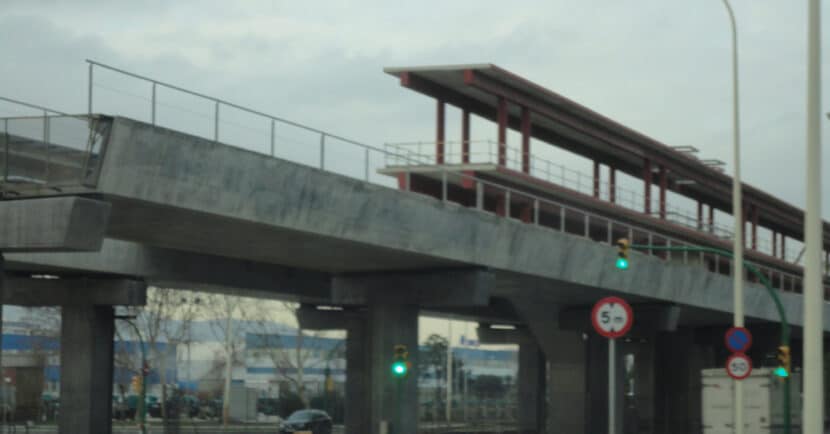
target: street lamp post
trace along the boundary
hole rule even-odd
[[[743,219],[742,194],[740,170],[740,132],[739,99],[738,49],[737,38],[737,27],[734,13],[728,0],[722,0],[730,19],[732,38],[733,118],[733,149],[734,169],[732,191],[732,209],[735,222],[734,240],[733,283],[734,288],[733,297],[734,312],[733,325],[737,327],[744,327],[743,296],[744,273],[742,268],[744,252],[743,237],[744,223]],[[742,381],[734,380],[734,434],[744,434],[744,410]]]
[[[821,209],[821,152],[820,115],[821,103],[820,68],[821,55],[820,48],[820,0],[808,0],[807,64],[807,106],[806,181],[807,203],[804,227],[806,251],[804,273],[804,335],[803,354],[804,376],[804,401],[803,423],[804,433],[819,433],[824,431],[823,326],[823,317],[824,298],[821,271],[822,228]]]

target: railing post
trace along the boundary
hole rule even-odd
[[[533,207],[533,221],[535,225],[539,225],[539,202],[538,198],[534,198]]]
[[[584,235],[586,238],[590,238],[590,218],[589,214],[585,214],[584,217]]]
[[[613,244],[613,222],[610,220],[608,220],[607,227],[607,241],[609,244]]]
[[[218,142],[219,140],[219,119],[220,107],[219,109],[220,104],[219,101],[215,101],[214,125],[214,141]]]
[[[365,148],[364,165],[365,163],[365,181],[369,183],[370,170],[369,165],[370,167],[370,152],[369,148]]]
[[[88,116],[91,118],[93,110],[93,70],[94,64],[89,62],[88,69]]]
[[[275,158],[275,120],[271,119],[270,132],[270,155]]]
[[[320,137],[320,157],[319,168],[322,170],[326,169],[325,168],[325,137],[326,137],[325,133],[322,133]]]
[[[445,169],[443,172],[442,170],[442,201],[445,202],[447,201],[448,190],[447,179],[447,173]]]
[[[156,99],[157,85],[155,81],[152,84],[151,107],[151,123],[154,127],[156,124]]]

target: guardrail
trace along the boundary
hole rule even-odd
[[[589,196],[594,194],[594,176],[558,163],[530,154],[529,159],[529,174],[535,178],[567,188]],[[468,152],[463,152],[462,141],[445,141],[443,157],[446,165],[463,165],[466,156],[467,164],[498,164],[498,142],[491,140],[468,140]],[[387,166],[437,165],[436,141],[413,141],[405,142],[386,143],[383,148],[390,154],[385,160]],[[666,219],[676,224],[711,234],[720,238],[731,240],[734,235],[734,225],[711,224],[705,219],[699,222],[697,212],[666,203]],[[615,204],[639,212],[645,211],[645,199],[643,193],[623,186],[618,182],[612,185],[609,180],[598,180],[599,196],[610,200],[610,194],[613,188]],[[508,146],[505,159],[505,167],[522,172],[522,149]],[[770,240],[757,239],[756,250],[775,257]],[[654,195],[651,200],[651,216],[659,216],[659,199]],[[790,246],[787,250],[785,257],[794,258],[798,257],[798,248]],[[750,240],[746,236],[747,248],[750,248]],[[400,154],[407,158],[398,158]]]
[[[108,123],[94,117],[72,115],[44,107],[0,96],[0,103],[24,109],[38,114],[1,118],[0,123],[0,180],[4,184],[0,190],[8,194],[14,194],[21,190],[46,188],[57,191],[67,188],[81,187],[90,188],[96,185]]]
[[[88,113],[92,113],[96,105],[94,89],[98,88],[150,102],[143,119],[155,125],[164,126],[226,144],[311,166],[323,170],[348,176],[388,187],[396,186],[394,179],[377,173],[391,159],[423,165],[423,159],[415,155],[365,144],[315,128],[274,116],[233,103],[93,61],[88,60],[89,70]],[[532,206],[533,212],[532,224],[610,244],[618,237],[626,236],[636,244],[693,245],[642,227],[629,224],[481,179],[444,169],[440,172],[442,187],[441,201],[450,202],[448,195],[449,185],[462,179],[475,186],[477,198],[475,208],[485,213],[483,193],[485,189],[506,196],[508,205],[513,200],[524,201]],[[181,112],[198,113],[193,110],[173,104],[174,95],[167,95],[168,100],[159,96],[160,89],[194,98],[201,104],[208,102],[213,108],[213,115],[199,114],[197,122],[181,122]],[[148,84],[149,97],[123,91],[96,81],[96,71],[104,71]],[[795,291],[801,287],[801,276],[778,269],[754,263],[780,290]],[[707,254],[693,255],[685,254],[674,257],[668,252],[660,255],[663,259],[689,263],[712,264],[711,271],[728,275],[734,267]],[[227,130],[226,125],[258,134],[255,145],[239,146],[246,140],[235,140],[235,136]],[[180,110],[168,119],[159,116],[161,107]],[[558,216],[555,224],[539,219],[543,214]],[[291,128],[306,135],[288,137],[286,130],[278,128]],[[236,110],[243,118],[234,118],[225,112],[229,109]],[[299,148],[279,146],[283,142],[304,145]],[[601,234],[590,229],[599,225],[605,228]],[[578,227],[566,221],[580,221]],[[249,123],[260,123],[259,128]],[[205,120],[210,128],[204,129]],[[223,113],[232,118],[222,118]],[[309,151],[317,147],[317,152]]]

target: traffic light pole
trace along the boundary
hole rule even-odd
[[[767,292],[773,300],[779,315],[781,323],[781,345],[789,348],[790,340],[790,329],[785,311],[778,295],[768,279],[753,265],[744,260],[742,262],[744,267],[757,277],[767,290]],[[644,245],[630,245],[630,249],[658,251],[686,251],[710,253],[732,259],[734,259],[732,252],[726,250],[714,248],[689,246],[666,246]],[[791,434],[790,393],[790,377],[788,371],[788,376],[784,378],[785,386],[784,395],[784,414],[785,434]]]

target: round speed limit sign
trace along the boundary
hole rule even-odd
[[[752,362],[749,357],[742,353],[734,353],[727,359],[726,366],[727,374],[735,380],[742,380],[748,377],[752,371]]]
[[[593,326],[598,333],[606,338],[613,339],[624,336],[630,329],[633,323],[633,312],[629,304],[619,297],[606,297],[596,303],[591,314],[591,318]]]

